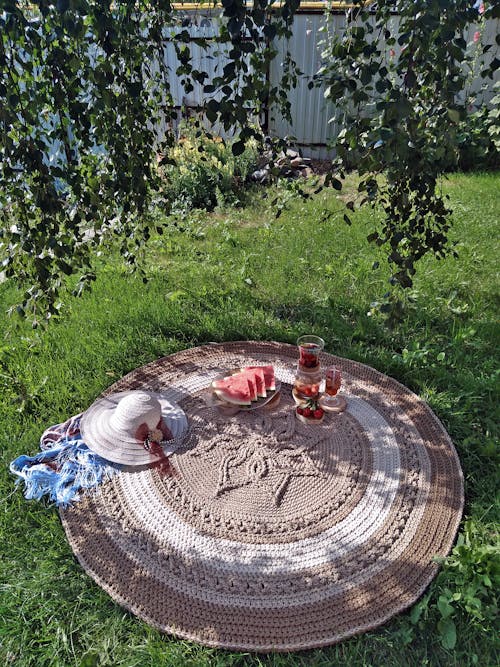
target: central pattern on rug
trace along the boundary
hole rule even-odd
[[[244,541],[291,540],[321,531],[327,523],[332,524],[339,520],[338,512],[349,513],[364,492],[372,469],[372,455],[366,435],[349,413],[338,416],[335,429],[323,423],[312,428],[296,420],[288,398],[283,399],[283,405],[273,413],[244,413],[230,419],[224,418],[212,410],[198,407],[195,400],[183,406],[191,412],[194,431],[185,451],[175,457],[175,464],[180,474],[157,482],[163,486],[163,500],[186,521],[207,533]]]
[[[455,452],[446,432],[427,407],[400,384],[362,365],[335,358],[342,366],[348,410],[312,427],[295,419],[291,385],[293,377],[293,348],[260,343],[256,348],[239,350],[236,343],[182,352],[155,368],[185,412],[191,425],[188,438],[171,458],[175,474],[163,477],[156,468],[122,473],[61,514],[70,542],[85,569],[120,603],[159,629],[215,646],[255,650],[291,650],[325,645],[376,626],[415,601],[436,573],[435,556],[447,554],[457,528],[462,506],[462,478]],[[275,371],[282,384],[280,405],[272,410],[240,412],[232,417],[223,416],[205,400],[211,377],[225,367],[268,362],[270,358],[280,359]],[[122,390],[144,382],[141,369],[115,388]]]
[[[324,433],[310,433],[307,438],[298,438],[295,432],[297,423],[290,409],[275,418],[259,419],[246,419],[251,422],[245,425],[240,418],[229,428],[224,424],[215,423],[209,417],[205,419],[205,430],[209,433],[214,429],[218,434],[198,442],[192,453],[205,468],[207,460],[217,469],[217,479],[212,496],[217,497],[250,485],[251,496],[260,495],[259,490],[264,493],[263,509],[270,500],[276,506],[281,505],[291,480],[310,476],[317,480],[326,476],[316,464],[309,454],[307,449],[314,449],[321,441],[326,439]],[[248,496],[245,492],[243,500],[248,511]],[[309,441],[307,445],[294,445],[302,440]],[[183,466],[183,472],[188,473],[189,466]],[[198,466],[193,466],[196,479]],[[231,498],[236,499],[238,494],[234,493]],[[186,474],[185,478],[190,482],[190,477]]]

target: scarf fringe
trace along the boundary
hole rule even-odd
[[[24,494],[26,498],[39,500],[45,495],[57,506],[67,507],[73,501],[79,500],[79,490],[93,488],[105,480],[110,478],[120,470],[121,466],[110,463],[90,450],[82,440],[79,428],[81,413],[61,424],[51,427],[44,432],[40,441],[41,452],[33,457],[22,455],[10,463],[10,471],[18,477],[16,484],[24,482]]]

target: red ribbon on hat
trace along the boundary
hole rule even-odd
[[[176,473],[169,459],[165,454],[163,450],[163,445],[166,445],[173,437],[171,432],[167,425],[161,419],[155,430],[147,432],[143,440],[143,446],[152,456],[154,460],[153,465],[158,468],[158,472],[162,476],[170,475]],[[148,425],[142,424],[138,431],[139,431]],[[140,433],[137,439],[142,439]]]

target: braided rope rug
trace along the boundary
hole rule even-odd
[[[450,552],[463,508],[463,480],[457,454],[442,424],[420,399],[394,380],[360,363],[322,354],[322,366],[336,364],[343,372],[347,412],[326,416],[322,424],[306,425],[295,419],[291,391],[297,360],[297,348],[282,343],[244,343],[209,344],[166,357],[134,371],[109,388],[108,392],[139,388],[162,391],[185,410],[191,427],[187,439],[171,458],[176,475],[164,477],[154,468],[121,473],[60,514],[70,543],[83,568],[121,605],[160,630],[212,646],[254,651],[295,650],[324,646],[375,627],[415,602],[436,574],[438,567],[433,558]],[[282,383],[281,400],[277,408],[224,416],[207,404],[208,388],[213,378],[227,369],[272,362]]]

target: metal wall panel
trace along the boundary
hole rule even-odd
[[[303,13],[295,15],[292,38],[276,43],[278,55],[271,65],[269,74],[270,86],[279,86],[283,70],[283,64],[287,51],[303,73],[289,93],[291,108],[291,122],[284,119],[277,108],[268,109],[268,133],[272,136],[290,138],[304,156],[322,159],[332,157],[334,153],[328,146],[339,131],[337,124],[329,121],[333,117],[334,105],[324,99],[324,86],[309,89],[308,85],[321,66],[322,42],[328,39],[328,35],[345,29],[345,17],[343,13],[329,14],[327,18],[323,13]],[[175,71],[179,65],[172,40],[176,40],[174,30],[165,46],[165,57],[170,67],[169,82],[174,105],[179,108],[184,107],[194,113],[206,100],[201,84],[195,84],[193,92],[187,93]],[[186,10],[184,27],[177,30],[187,29],[193,38],[202,37],[208,38],[216,36],[219,30],[220,13],[216,10]],[[221,71],[227,61],[221,46],[214,43],[205,49],[193,42],[190,46],[195,66],[204,69],[209,76],[207,83]],[[477,102],[490,99],[493,94],[493,83],[490,79],[483,81],[479,76],[482,61],[478,57],[475,69],[470,75],[467,89],[463,95],[477,96]],[[494,43],[500,27],[500,21],[496,19],[470,26],[465,37],[471,48],[474,48],[474,34],[479,30],[482,35],[481,40],[485,43]],[[397,33],[399,19],[396,15],[392,20],[391,31]],[[498,46],[488,53],[487,58],[490,62],[498,53]],[[226,136],[221,127],[210,127],[212,131]],[[390,61],[390,47],[386,47],[385,60]],[[167,129],[164,124],[159,130],[160,135]],[[397,56],[400,48],[396,43],[394,47]],[[477,42],[477,49],[481,42]]]
[[[206,83],[210,82],[221,73],[228,60],[226,55],[224,46],[210,40],[219,34],[220,10],[187,10],[182,13],[184,17],[183,26],[166,31],[165,36],[164,60],[168,66],[168,81],[173,103],[177,113],[177,118],[168,122],[164,120],[157,129],[159,139],[163,139],[167,131],[173,130],[177,132],[182,120],[198,113],[199,108],[211,98],[220,98],[222,94],[204,94],[202,84],[193,81],[193,90],[187,92],[181,78],[176,72],[180,64],[175,49],[176,34],[184,30],[188,31],[193,41],[188,43],[194,68],[207,73]],[[226,138],[228,137],[222,126],[210,124],[206,119],[202,119],[203,123],[209,131]],[[204,47],[200,46],[195,40],[200,38],[208,39],[208,44]]]
[[[293,137],[296,145],[304,156],[322,159],[333,157],[334,151],[328,148],[328,144],[334,139],[339,130],[337,124],[329,122],[332,117],[334,108],[333,104],[324,100],[324,87],[308,90],[308,84],[321,65],[321,42],[327,39],[331,31],[343,31],[345,27],[345,18],[343,14],[332,14],[327,21],[324,15],[301,13],[296,16],[293,25],[293,36],[286,42],[278,44],[279,55],[271,65],[270,80],[272,85],[278,85],[283,71],[283,63],[287,49],[303,73],[296,88],[292,89],[289,94],[292,122],[288,122],[282,117],[277,109],[271,109],[269,115],[269,132],[272,136]],[[481,43],[495,44],[495,38],[500,32],[500,19],[495,19],[469,26],[465,37],[470,49],[477,49],[478,56],[473,70],[469,74],[467,88],[461,96],[462,100],[465,95],[471,98],[472,109],[476,100],[477,104],[490,100],[494,93],[493,88],[494,82],[499,80],[498,70],[493,79],[482,80],[479,74],[485,61],[487,65],[498,53],[498,47],[493,46],[484,59],[478,55]],[[393,33],[397,33],[399,18],[394,15],[390,28]],[[474,35],[478,30],[481,35],[480,40],[474,44]],[[386,48],[385,59],[390,60],[390,48]],[[397,58],[400,48],[396,42],[394,48]]]
[[[341,30],[345,22],[344,15],[332,15],[327,25],[323,14],[300,14],[295,17],[292,36],[289,40],[278,43],[278,55],[271,65],[270,72],[270,81],[272,86],[278,86],[283,70],[283,64],[287,49],[303,74],[298,79],[297,86],[290,91],[289,98],[291,105],[291,123],[283,119],[278,109],[271,109],[269,115],[269,133],[273,136],[289,136],[305,156],[323,158],[328,154],[326,147],[328,140],[333,139],[337,131],[336,125],[327,123],[333,113],[333,105],[324,99],[324,86],[309,89],[308,84],[313,81],[313,77],[321,66],[321,41],[328,36],[323,30]]]
[[[500,70],[496,70],[493,80],[488,78],[485,80],[480,77],[480,73],[484,66],[491,64],[494,57],[500,57],[500,49],[495,40],[500,33],[500,19],[491,19],[483,23],[471,24],[467,32],[464,36],[469,46],[473,51],[475,56],[474,66],[468,77],[467,87],[464,93],[471,98],[476,98],[477,103],[488,102],[494,95],[494,84],[500,80]],[[481,55],[482,47],[483,44],[493,44],[493,49],[492,47],[485,57]],[[474,38],[476,31],[478,34],[479,40],[474,43]],[[474,104],[473,99],[470,100]]]

